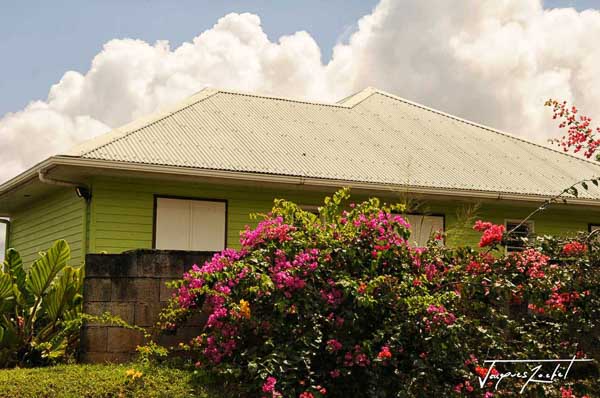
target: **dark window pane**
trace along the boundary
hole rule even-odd
[[[506,246],[508,252],[518,252],[524,250],[524,242],[521,238],[528,238],[532,232],[531,223],[525,223],[520,226],[508,237]],[[507,232],[513,230],[521,222],[506,222],[506,228]]]

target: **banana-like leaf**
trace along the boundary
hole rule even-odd
[[[54,283],[44,298],[42,304],[43,311],[50,322],[54,322],[61,318],[64,312],[72,308],[75,304],[75,298],[80,293],[81,287],[80,270],[69,266],[64,268],[62,273]]]
[[[42,297],[52,283],[57,274],[66,266],[70,258],[70,248],[65,240],[58,240],[52,247],[37,260],[33,264],[26,276],[26,283],[27,289],[37,297]]]
[[[2,301],[8,298],[13,296],[13,284],[12,279],[10,275],[5,273],[0,273],[0,301]]]
[[[21,258],[19,254],[16,250],[11,248],[7,250],[4,262],[4,272],[9,274],[13,278],[13,282],[16,283],[20,290],[25,290],[25,284],[26,274],[23,267],[23,263]]]

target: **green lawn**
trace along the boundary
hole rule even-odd
[[[23,398],[60,397],[189,397],[209,398],[208,394],[193,382],[191,372],[164,366],[145,366],[138,364],[126,364],[124,365],[63,365],[52,367],[28,369],[16,369],[0,370],[0,397]],[[134,371],[142,373],[133,376]]]

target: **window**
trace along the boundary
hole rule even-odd
[[[225,248],[226,236],[226,202],[220,201],[196,200],[156,197],[155,214],[155,249],[207,251],[219,251]]]
[[[5,257],[6,246],[6,242],[8,239],[8,225],[7,220],[3,219],[0,219],[0,270],[2,269],[1,262],[3,262]]]
[[[524,243],[523,238],[527,238],[531,236],[534,232],[534,226],[533,222],[529,221],[524,223],[520,226],[507,238],[506,247],[506,252],[519,252],[524,250]],[[517,220],[505,220],[506,233],[517,227],[521,222]]]
[[[432,234],[436,232],[443,232],[445,228],[444,216],[436,215],[421,215],[410,214],[401,216],[411,225],[411,234],[409,240],[410,242],[415,244],[420,247],[425,246]]]
[[[314,214],[318,216],[319,214],[319,206],[313,205],[308,205],[300,204],[299,207],[303,210],[310,213]]]

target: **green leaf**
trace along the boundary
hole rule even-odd
[[[19,253],[13,248],[7,250],[4,262],[4,271],[9,274],[10,274],[14,281],[19,287],[24,286],[25,279],[26,275],[23,267],[23,263]]]
[[[42,296],[50,286],[56,276],[67,264],[70,258],[70,248],[65,240],[57,240],[54,244],[43,256],[34,262],[26,277],[26,285],[29,291],[38,297]]]
[[[569,190],[569,193],[574,196],[577,197],[578,197],[578,191],[575,187],[571,187]]]
[[[81,270],[70,267],[65,267],[62,273],[58,279],[52,286],[44,298],[42,307],[46,315],[51,322],[53,322],[61,318],[64,312],[72,307],[74,303],[73,303],[80,290],[82,279],[80,275]]]
[[[12,279],[9,274],[4,273],[0,273],[0,301],[4,300],[12,296],[13,296],[13,286]]]
[[[6,256],[4,262],[4,269],[6,273],[10,275],[14,284],[13,290],[14,292],[15,298],[19,304],[24,305],[33,302],[33,298],[26,288],[26,273],[24,269],[22,260],[19,253],[14,249],[11,248],[6,252]]]

